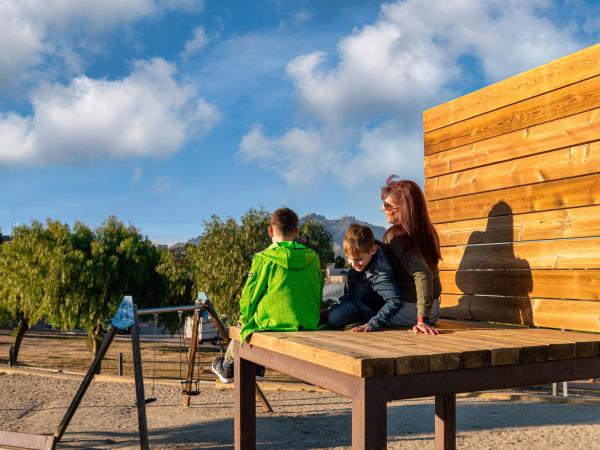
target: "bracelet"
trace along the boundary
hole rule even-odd
[[[420,323],[429,324],[429,318],[428,316],[418,315],[417,318],[417,323]]]

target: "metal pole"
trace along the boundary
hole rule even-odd
[[[58,426],[54,434],[56,442],[60,441],[70,422],[75,412],[93,379],[97,369],[105,355],[116,333],[116,328],[111,327],[105,336],[103,340],[100,348],[97,352],[93,362],[90,366],[81,384],[61,422]]]
[[[136,402],[138,417],[138,421],[140,445],[140,450],[149,450],[149,444],[146,414],[142,364],[139,334],[139,324],[135,313],[137,308],[134,304],[134,323],[131,329],[131,335],[134,373],[136,396]]]
[[[552,396],[557,396],[558,394],[558,384],[556,383],[552,383]]]
[[[146,315],[165,313],[184,311],[184,312],[189,311],[193,311],[203,309],[203,305],[185,305],[181,306],[165,307],[150,308],[146,308],[137,310],[137,316]]]
[[[119,376],[123,376],[123,353],[121,352],[119,353],[118,364],[118,374]]]
[[[563,397],[568,397],[568,384],[567,382],[563,382]]]
[[[14,346],[11,345],[9,349],[9,355],[8,362],[8,366],[11,367],[13,366],[13,354]]]

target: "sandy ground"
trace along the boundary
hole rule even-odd
[[[473,398],[458,399],[458,447],[473,449],[536,448],[543,449],[600,449],[600,404],[561,404],[518,401],[495,401]],[[258,448],[280,449],[313,448],[350,448],[351,405],[345,398],[322,391],[266,391],[276,413],[268,415],[258,409],[257,432]],[[147,406],[151,448],[158,449],[232,448],[233,439],[233,390],[203,385],[201,394],[193,399],[191,408],[183,409],[180,405],[180,391],[176,386],[156,385],[157,402]],[[138,448],[134,389],[132,384],[94,381],[58,448],[72,449],[95,448]],[[59,422],[79,384],[78,379],[64,379],[33,375],[8,374],[0,371],[0,430],[50,434]],[[388,430],[389,448],[415,449],[433,448],[433,399],[422,400],[393,402],[388,405]],[[149,397],[152,388],[147,385],[146,390]]]

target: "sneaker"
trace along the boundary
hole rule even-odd
[[[218,356],[213,362],[211,366],[212,372],[217,375],[221,382],[225,384],[231,384],[234,380],[233,365],[225,363],[223,356]]]
[[[265,366],[260,365],[256,365],[256,377],[255,377],[257,381],[261,381],[264,380],[265,370]]]

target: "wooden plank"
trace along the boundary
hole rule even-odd
[[[589,238],[585,239],[570,239],[547,241],[534,241],[510,243],[445,247],[441,247],[442,259],[439,265],[440,270],[463,270],[486,269],[517,270],[542,269],[600,269],[600,238]]]
[[[517,159],[455,173],[432,178],[424,180],[428,200],[434,200],[508,188],[512,187],[557,180],[596,173],[600,173],[600,142],[596,142],[555,150],[550,152]]]
[[[595,109],[538,125],[469,144],[445,151],[426,156],[424,161],[425,171],[425,177],[429,178],[522,157],[595,141],[600,139],[600,109]]]
[[[536,329],[527,329],[527,335],[545,339],[548,340],[566,340],[575,343],[575,358],[597,357],[600,352],[600,334],[587,333],[588,334],[542,328],[538,328]]]
[[[389,364],[382,364],[380,373],[384,376],[390,376],[395,374],[395,361],[396,357],[412,359],[412,355],[404,351],[399,351],[377,345],[366,345],[364,341],[361,343],[349,342],[340,338],[315,333],[309,336],[305,335],[297,338],[307,345],[318,348],[322,346],[330,346],[334,339],[335,349],[341,349],[357,353],[361,355],[365,358],[389,360]],[[340,335],[352,333],[339,332]]]
[[[480,193],[434,201],[428,201],[428,211],[433,223],[440,223],[502,215],[506,214],[505,208],[496,206],[501,202],[508,204],[513,214],[518,214],[594,205],[600,205],[600,176],[593,174],[564,180],[560,180],[508,188],[503,190]],[[426,198],[429,192],[425,190]]]
[[[467,270],[463,271],[440,271],[440,279],[444,293],[452,294],[487,295],[515,295],[521,292],[526,292],[527,296],[547,298],[578,299],[600,301],[600,270]]]
[[[0,448],[12,448],[38,450],[50,450],[54,448],[55,442],[55,437],[53,436],[38,435],[5,431],[0,431]]]
[[[412,330],[387,330],[371,333],[354,334],[345,331],[343,340],[348,341],[353,341],[355,345],[359,343],[364,345],[387,348],[409,356],[399,356],[395,357],[396,365],[396,374],[417,373],[424,371],[432,371],[455,370],[460,368],[460,353],[454,349],[448,350],[435,347],[435,342],[428,341],[428,336],[415,335]]]
[[[512,325],[503,325],[477,321],[440,319],[436,325],[445,333],[449,332],[460,331],[462,335],[467,334],[471,334],[476,335],[486,342],[490,337],[487,331],[492,330],[502,330],[506,336],[525,337],[532,337],[538,340],[542,339],[546,342],[567,342],[574,343],[575,347],[575,358],[596,357],[600,354],[600,334],[588,333],[541,328],[520,327]],[[527,358],[529,362],[535,359]],[[494,335],[491,336],[495,339]]]
[[[489,138],[540,124],[600,107],[600,76],[591,78],[496,110],[485,113],[467,120],[450,125],[446,127],[425,133],[424,140],[425,156]]]
[[[291,354],[299,359],[327,367],[345,373],[361,377],[374,376],[380,373],[389,373],[388,361],[384,358],[380,359],[365,359],[361,353],[340,348],[336,349],[334,345],[305,345],[298,335],[295,340],[292,333],[279,333],[255,332],[249,340],[248,344],[283,354]],[[239,340],[239,329],[231,326],[230,335],[234,340]]]
[[[588,207],[570,208],[526,214],[508,215],[436,224],[441,246],[493,243],[534,240],[574,238],[600,236],[600,204]],[[506,212],[510,214],[511,210],[509,206],[499,203],[494,213],[500,213],[499,208],[504,208]]]
[[[581,50],[514,76],[425,111],[423,116],[425,133],[484,113],[511,104],[572,84],[600,74],[600,43],[592,46]]]
[[[483,338],[477,331],[472,332],[470,331],[451,331],[445,332],[439,335],[440,340],[461,344],[473,345],[490,351],[491,356],[490,365],[494,366],[498,365],[519,364],[519,349],[508,345],[504,342],[490,338]]]
[[[531,362],[538,362],[547,360],[548,356],[548,347],[545,345],[528,343],[508,336],[499,334],[497,329],[479,327],[475,329],[461,329],[457,331],[443,330],[443,334],[456,334],[465,338],[476,340],[498,349],[503,349],[503,353],[497,352],[495,359],[492,351],[492,358],[491,365],[495,366]]]
[[[569,340],[563,339],[550,339],[546,337],[537,337],[529,333],[525,333],[516,331],[498,330],[489,331],[496,336],[500,335],[512,339],[516,339],[523,343],[522,345],[544,345],[548,347],[548,360],[554,360],[573,359],[575,356],[575,343]]]
[[[442,294],[441,299],[442,303],[441,316],[448,318],[458,318],[506,323],[583,331],[600,332],[600,302],[594,302],[517,297],[482,296]]]

